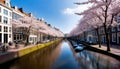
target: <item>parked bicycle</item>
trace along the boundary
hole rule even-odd
[[[7,44],[3,44],[3,42],[0,46],[0,51],[5,52],[8,50],[8,45]]]

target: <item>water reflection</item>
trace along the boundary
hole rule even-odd
[[[52,65],[51,69],[79,69],[79,67],[76,62],[72,52],[70,48],[70,44],[69,46],[68,42],[64,42],[62,45],[61,52],[60,56],[58,58]]]
[[[43,49],[39,51],[34,52],[21,58],[16,60],[3,65],[3,67],[0,67],[0,68],[5,69],[119,69],[120,65],[120,62],[117,60],[111,57],[105,55],[90,51],[85,50],[80,52],[78,52],[76,53],[72,46],[66,41],[65,43],[64,41],[62,42],[58,45],[53,45]]]
[[[120,67],[120,62],[117,60],[111,57],[98,53],[90,51],[84,50],[84,51],[77,53],[75,53],[75,56],[76,60],[81,68],[82,69],[119,69]]]
[[[56,46],[51,46],[43,49],[39,51],[37,51],[28,55],[17,60],[13,63],[10,63],[13,65],[10,65],[10,69],[50,69],[52,62],[54,62],[59,55],[60,53],[61,48],[60,47],[62,43],[60,43],[59,46],[54,45]]]

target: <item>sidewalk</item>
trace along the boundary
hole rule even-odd
[[[33,52],[37,50],[39,50],[45,47],[50,46],[53,44],[57,44],[63,39],[56,39],[58,40],[50,41],[45,43],[41,43],[36,45],[30,45],[26,46],[22,45],[19,45],[17,49],[15,46],[15,45],[9,47],[9,48],[10,49],[5,52],[0,52],[0,64],[10,61],[14,59],[19,58],[23,56]]]
[[[120,46],[114,45],[113,44],[110,48],[111,51],[109,52],[114,54],[116,55],[119,55],[120,57]],[[99,48],[99,45],[90,45],[93,47],[106,51],[107,50],[107,46],[105,45],[101,45],[101,48]]]
[[[9,46],[8,50],[4,52],[0,51],[0,64],[4,63],[17,58],[20,57],[21,57],[34,51],[39,49],[38,46],[38,45],[33,45],[33,44],[25,46],[23,44],[21,45],[20,43],[16,49],[15,45],[11,46]],[[42,44],[38,44],[40,45]]]
[[[9,46],[7,51],[5,52],[0,51],[0,56],[11,52],[16,52],[20,50],[34,46],[35,45],[30,44],[32,45],[24,46],[24,44],[19,44],[18,48],[15,47],[15,45]]]

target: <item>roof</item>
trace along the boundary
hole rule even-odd
[[[5,0],[0,0],[0,3],[4,4],[5,2]]]
[[[27,13],[23,11],[23,8],[15,8],[15,6],[11,7],[16,11],[20,13],[21,13],[26,16],[30,16],[29,13]]]

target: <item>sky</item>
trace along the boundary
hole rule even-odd
[[[73,3],[78,2],[82,2],[87,0],[11,0],[11,4],[12,6],[16,6],[20,8],[23,8],[24,11],[28,13],[32,13],[35,17],[39,18],[43,18],[47,23],[52,25],[52,26],[57,28],[61,30],[64,33],[68,33],[78,24],[81,17],[82,16],[79,16],[73,13],[83,12],[81,11],[85,10],[88,6],[89,8],[89,5],[84,5],[86,6],[81,5],[79,6]]]

